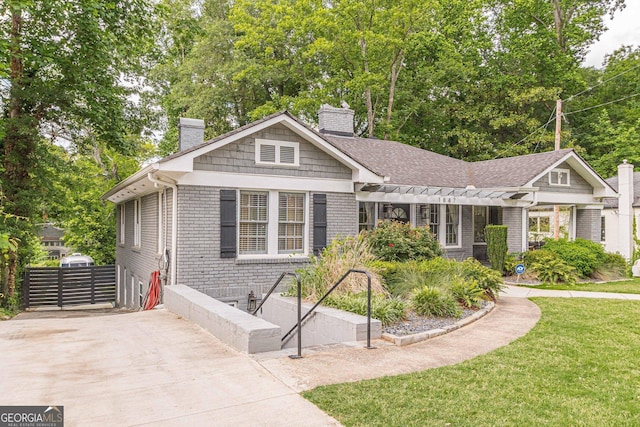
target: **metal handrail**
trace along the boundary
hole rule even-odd
[[[251,314],[255,316],[276,288],[280,283],[285,276],[292,276],[296,278],[298,285],[299,290],[301,286],[301,281],[299,276],[297,273],[283,272],[277,280],[272,286],[267,293],[262,299],[260,303],[257,307]]]
[[[350,269],[327,291],[323,297],[319,299],[313,307],[301,318],[301,283],[298,278],[298,321],[283,337],[280,341],[285,342],[296,329],[298,333],[298,352],[297,356],[289,356],[292,358],[301,358],[301,330],[302,324],[328,296],[332,292],[352,273],[356,273],[365,274],[367,277],[367,327],[367,349],[375,349],[371,345],[371,276],[366,270]]]

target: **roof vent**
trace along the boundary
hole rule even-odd
[[[178,150],[183,151],[204,143],[204,130],[205,128],[204,121],[199,119],[185,118],[179,118],[179,123],[178,127],[179,131],[179,135],[178,139],[179,145]]]
[[[354,126],[353,122],[354,114],[354,110],[351,110],[347,104],[343,102],[343,108],[339,108],[333,107],[327,104],[323,104],[318,112],[319,126],[320,133],[333,135],[353,137],[354,135]]]

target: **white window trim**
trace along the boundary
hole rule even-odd
[[[309,221],[310,209],[309,193],[305,192],[270,190],[266,191],[268,198],[267,246],[267,253],[263,254],[240,254],[239,229],[236,235],[236,246],[238,249],[237,259],[285,259],[293,257],[309,257],[309,233],[310,225]],[[288,193],[295,193],[304,194],[305,204],[304,208],[303,251],[298,253],[279,253],[278,249],[279,215],[279,195],[281,192]],[[248,192],[253,191],[266,192],[262,190],[243,189],[238,191],[237,200],[240,200],[240,192]],[[240,209],[237,209],[237,215],[236,224],[240,225]]]
[[[126,206],[124,203],[120,205],[119,213],[120,217],[120,229],[119,242],[121,245],[125,245],[126,240],[125,236],[126,236],[125,232],[126,228]]]
[[[260,139],[255,139],[255,163],[258,165],[263,165],[285,167],[300,167],[299,158],[299,143],[297,142],[284,141]],[[261,147],[263,145],[275,145],[275,162],[267,162],[261,161],[260,157]],[[290,147],[294,148],[294,163],[280,163],[280,151],[281,147]]]
[[[559,186],[566,187],[570,186],[570,169],[558,168],[556,168],[549,172],[548,177],[550,186]],[[554,173],[559,174],[561,173],[566,174],[567,178],[567,183],[565,184],[558,182],[553,182],[552,178],[554,174]]]
[[[142,235],[141,237],[142,220],[141,215],[142,217],[141,200],[139,199],[134,199],[134,219],[133,223],[134,233],[134,239],[133,246],[137,248],[141,248],[141,241]]]
[[[443,247],[447,249],[462,248],[462,205],[450,204],[448,205],[454,206],[458,206],[458,216],[457,239],[457,244],[447,244],[446,241],[446,208],[447,204],[440,205],[439,230],[440,243],[441,243]]]

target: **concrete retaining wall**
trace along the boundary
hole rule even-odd
[[[365,341],[367,336],[367,317],[331,308],[321,306],[317,308],[315,314],[302,326],[302,347],[308,347],[318,345],[357,341]],[[262,308],[262,313],[258,314],[261,318],[280,326],[282,331],[282,337],[297,323],[297,299],[272,294]],[[382,327],[380,320],[371,319],[371,339],[377,339],[381,337]],[[285,344],[284,348],[297,347],[297,333]],[[312,308],[313,304],[303,303],[302,310],[302,316]]]
[[[164,304],[167,309],[201,326],[226,344],[237,350],[251,354],[255,353],[281,350],[281,328],[265,320],[251,315],[184,285],[176,285],[164,287]]]

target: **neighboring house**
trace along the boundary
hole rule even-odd
[[[319,131],[312,129],[287,112],[275,114],[203,143],[204,125],[201,120],[180,119],[179,152],[149,165],[117,185],[102,197],[118,204],[117,265],[119,305],[137,306],[152,272],[168,259],[167,284],[185,284],[218,299],[245,309],[250,291],[261,296],[282,272],[300,267],[334,238],[374,227],[378,220],[394,219],[418,226],[429,225],[450,258],[485,257],[484,229],[487,224],[507,224],[509,252],[521,252],[528,248],[528,210],[536,206],[565,205],[571,214],[568,236],[599,240],[602,198],[616,196],[616,192],[571,149],[474,163],[465,162],[397,142],[355,137],[353,130],[353,110],[323,106],[319,113]]]
[[[634,244],[632,234],[634,218],[636,223],[636,238],[640,238],[640,233],[638,229],[640,225],[640,172],[633,172],[633,165],[626,162],[618,166],[618,175],[605,180],[619,193],[620,198],[605,199],[605,204],[602,214],[602,228],[601,239],[607,252],[619,253],[629,260],[632,256]]]
[[[44,223],[39,233],[39,237],[43,248],[47,253],[47,260],[59,260],[66,256],[71,250],[64,245],[64,230],[55,226],[51,223]]]

